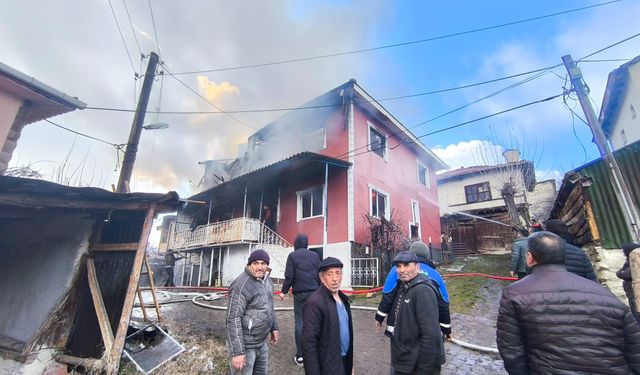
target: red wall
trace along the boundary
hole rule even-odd
[[[369,213],[370,206],[369,183],[389,194],[389,205],[395,220],[402,225],[405,237],[409,239],[409,223],[411,219],[411,199],[418,201],[420,212],[420,228],[422,239],[426,243],[430,236],[434,245],[439,247],[440,231],[439,211],[436,181],[434,168],[425,160],[421,160],[422,164],[429,166],[431,189],[419,184],[417,170],[417,154],[406,145],[402,144],[396,148],[390,149],[399,144],[398,138],[389,136],[393,133],[385,128],[383,124],[376,120],[370,120],[371,124],[378,130],[386,134],[388,147],[387,154],[387,161],[373,152],[357,153],[354,160],[355,176],[355,242],[368,243],[370,237],[364,215]],[[367,150],[369,128],[367,122],[367,115],[356,106],[355,115],[355,150],[363,147],[362,151]]]

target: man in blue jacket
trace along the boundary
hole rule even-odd
[[[300,339],[303,325],[303,308],[304,304],[308,298],[319,286],[318,268],[320,261],[318,254],[308,249],[308,237],[304,234],[299,234],[294,241],[294,251],[289,254],[287,259],[285,271],[285,279],[281,289],[281,298],[283,298],[292,287],[294,298],[295,338],[296,348],[296,353],[294,357],[294,361],[298,366],[303,366],[304,362]]]

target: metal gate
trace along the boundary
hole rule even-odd
[[[351,287],[377,287],[379,284],[379,258],[351,258]]]

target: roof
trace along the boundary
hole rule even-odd
[[[447,171],[436,176],[438,182],[442,182],[455,179],[462,179],[466,177],[473,176],[493,171],[495,170],[508,169],[521,166],[525,168],[533,169],[533,162],[526,160],[520,160],[520,161],[495,165],[465,167],[453,170]]]
[[[41,180],[4,176],[0,176],[0,207],[41,208],[78,209],[84,210],[91,209],[101,210],[105,209],[142,210],[147,208],[155,202],[158,206],[158,212],[171,212],[177,209],[179,201],[178,193],[172,191],[165,194],[151,193],[114,193],[100,188],[90,187],[72,187]]]
[[[76,98],[71,97],[36,79],[18,71],[0,62],[0,90],[8,93],[24,100],[28,100],[33,104],[26,114],[24,120],[25,125],[78,109],[86,108],[86,104]]]
[[[622,104],[625,97],[630,77],[629,72],[629,68],[639,62],[640,62],[640,55],[631,60],[614,70],[609,74],[599,118],[604,132],[607,137],[611,136],[611,131],[616,121]]]
[[[217,195],[224,195],[228,192],[236,192],[240,189],[244,189],[247,184],[252,181],[255,186],[257,180],[265,183],[278,176],[302,169],[306,172],[313,172],[312,164],[316,164],[322,167],[325,163],[334,166],[343,168],[347,168],[352,164],[347,161],[311,152],[302,152],[237,177],[190,197],[189,200],[201,200],[215,193]]]

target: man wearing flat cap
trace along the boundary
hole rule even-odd
[[[420,270],[419,260],[415,253],[404,251],[397,254],[393,260],[398,276],[396,296],[392,309],[395,313],[395,325],[391,339],[391,360],[392,370],[396,375],[413,374],[440,374],[441,366],[445,361],[445,350],[439,324],[439,313],[436,287]]]
[[[353,332],[351,312],[348,297],[339,290],[341,284],[343,264],[337,258],[329,257],[319,263],[319,277],[322,285],[308,298],[304,306],[303,316],[304,320],[301,342],[304,355],[304,367],[306,375],[351,375],[353,371]]]
[[[265,339],[270,335],[272,344],[277,342],[279,336],[273,301],[273,284],[269,276],[269,255],[265,250],[257,249],[251,253],[244,271],[234,280],[229,288],[229,300],[227,318],[227,344],[230,361],[230,375],[268,375],[268,347]]]

